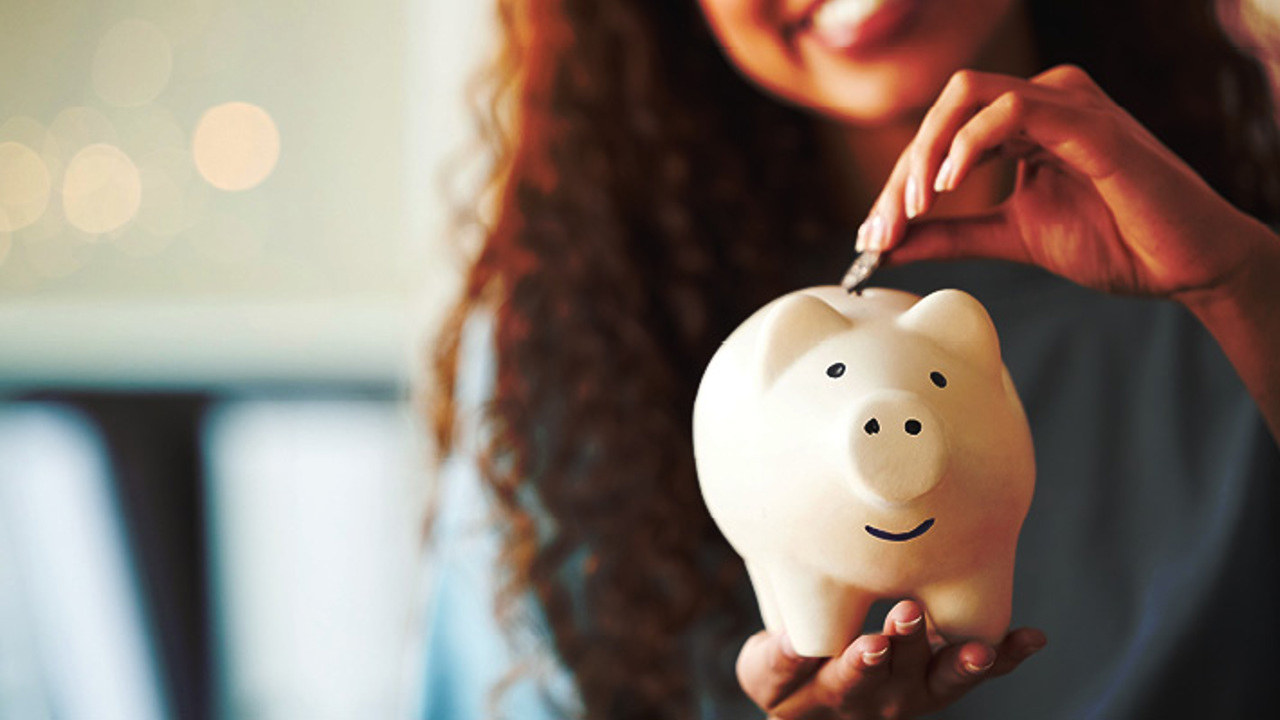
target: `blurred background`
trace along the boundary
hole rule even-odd
[[[440,0],[381,0],[361,3],[290,0],[5,0],[0,3],[0,718],[411,718],[419,705],[423,607],[429,582],[422,558],[422,509],[429,487],[429,450],[409,399],[434,327],[456,287],[464,261],[451,247],[449,197],[462,197],[477,165],[465,88],[491,48],[491,4]]]
[[[408,718],[422,708],[424,611],[430,580],[422,550],[422,516],[431,474],[425,431],[409,403],[433,329],[458,283],[464,260],[453,248],[451,198],[467,198],[487,161],[473,137],[466,92],[474,71],[493,49],[492,2],[373,0],[358,3],[293,0],[5,0],[0,3],[0,718],[142,720],[161,718]],[[1247,46],[1280,29],[1280,1],[1224,2],[1224,20]],[[1255,48],[1276,70],[1273,46]]]

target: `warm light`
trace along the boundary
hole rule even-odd
[[[59,156],[59,144],[40,122],[31,117],[18,115],[9,117],[0,127],[0,142],[13,141],[24,145],[40,155],[51,179],[51,184],[55,184],[61,172],[63,161]]]
[[[0,142],[0,231],[9,232],[23,228],[33,223],[43,215],[49,201],[52,183],[48,169],[42,159],[34,150],[19,142]]]
[[[128,156],[115,146],[100,143],[87,146],[74,156],[67,166],[63,183],[63,206],[68,222],[75,227],[89,234],[101,234],[117,229],[132,219],[139,209],[141,198],[141,183],[138,170]]]
[[[273,170],[279,158],[280,142],[278,130],[270,115],[260,107],[242,102],[234,102],[214,107],[206,112],[197,125],[193,140],[193,155],[197,169],[208,182],[219,189],[233,191],[249,189],[261,183]]]
[[[97,94],[109,103],[123,107],[133,107],[146,104],[159,95],[169,81],[173,65],[171,45],[163,32],[152,23],[134,19],[121,22],[112,27],[102,38],[92,64],[92,85]]]

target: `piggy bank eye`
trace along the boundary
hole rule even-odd
[[[939,388],[945,388],[947,384],[947,378],[940,372],[934,371],[930,373],[930,378],[933,384]]]
[[[826,371],[827,375],[832,378],[839,378],[844,374],[846,367],[843,363],[838,362],[829,366]]]

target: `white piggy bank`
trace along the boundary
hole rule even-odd
[[[899,291],[870,288],[858,296],[833,286],[799,290],[769,303],[733,332],[708,364],[695,401],[693,424],[696,465],[705,502],[722,532],[745,560],[767,629],[788,632],[798,653],[808,656],[836,656],[860,633],[869,606],[879,598],[915,597],[925,604],[929,625],[949,640],[974,639],[998,643],[1009,625],[1016,541],[1033,493],[1035,469],[1031,436],[1021,404],[1002,360],[996,332],[984,308],[965,292],[945,289],[923,298]]]

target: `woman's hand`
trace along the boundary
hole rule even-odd
[[[1274,277],[1280,277],[1280,239],[1260,222],[1236,209],[1106,95],[1081,68],[1060,65],[1029,80],[962,70],[952,78],[897,163],[867,222],[859,230],[858,247],[890,250],[885,263],[900,264],[916,260],[985,257],[1035,264],[1085,286],[1110,292],[1167,297],[1182,302],[1205,324],[1225,351],[1263,413],[1274,437],[1280,440],[1280,305]],[[938,195],[954,189],[976,165],[999,154],[1019,158],[1014,193],[1001,205],[979,215],[960,218],[923,218]]]
[[[1276,245],[1276,238],[1262,224],[1235,209],[1125,111],[1114,103],[1081,68],[1060,65],[1030,80],[964,70],[953,76],[898,162],[858,237],[861,246],[894,250],[885,260],[894,264],[933,258],[986,257],[1032,263],[1088,287],[1111,292],[1184,298],[1229,286],[1250,263],[1261,244]],[[1005,203],[982,215],[956,219],[908,221],[927,213],[938,194],[954,189],[976,165],[1000,154],[1020,158],[1016,188]]]
[[[913,601],[902,601],[887,614],[882,635],[861,635],[839,656],[831,658],[804,658],[796,654],[785,637],[761,632],[749,638],[738,657],[737,676],[746,694],[772,717],[785,720],[812,719],[906,718],[942,709],[985,680],[1008,673],[1047,643],[1042,632],[1026,628],[1010,632],[996,649],[977,641],[951,645],[926,633],[922,608]]]

